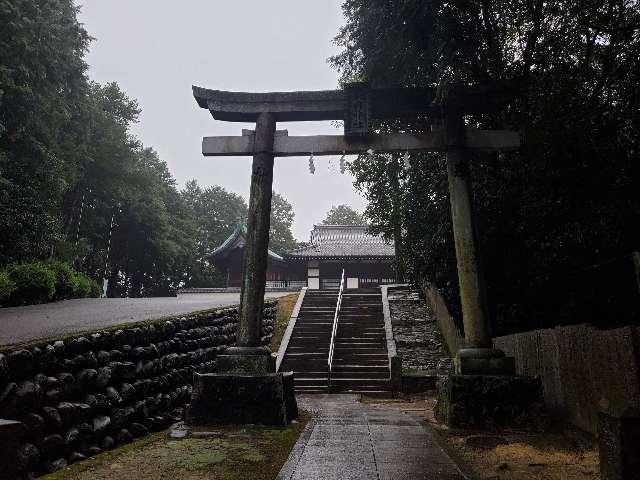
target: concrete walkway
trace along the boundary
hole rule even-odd
[[[199,294],[183,295],[176,297],[79,299],[29,306],[4,308],[0,308],[0,345],[5,345],[23,342],[39,338],[53,337],[66,334],[99,329],[120,324],[219,307],[239,304],[240,293],[205,293]],[[265,298],[280,297],[290,292],[267,292]]]
[[[450,458],[435,441],[434,435],[418,417],[395,410],[361,404],[357,395],[303,395],[298,397],[299,407],[314,413],[314,418],[306,427],[276,480],[452,480],[462,480],[466,478]]]

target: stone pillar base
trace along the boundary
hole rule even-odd
[[[538,378],[504,375],[461,375],[453,374],[445,378],[438,388],[436,411],[436,418],[452,428],[483,428],[497,426],[509,426],[541,428],[547,419],[544,407],[541,382]]]
[[[611,411],[601,411],[599,415],[599,430],[598,435],[599,439],[600,471],[602,480],[630,480],[637,477],[640,467],[640,409],[631,407],[621,412]]]
[[[298,414],[294,388],[293,372],[283,373],[243,374],[234,373],[194,374],[194,383],[192,399],[186,418],[187,425],[194,426],[229,424],[286,425],[296,418]]]
[[[265,347],[230,347],[224,353],[217,356],[216,361],[216,371],[220,373],[236,373],[244,375],[260,375],[275,372],[275,365],[276,357]]]
[[[467,348],[459,350],[454,360],[454,370],[457,375],[515,375],[515,357],[508,357],[500,350],[489,348]]]

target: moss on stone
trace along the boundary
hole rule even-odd
[[[274,324],[274,330],[273,335],[269,344],[269,347],[272,352],[277,352],[278,350],[291,315],[297,301],[299,294],[298,292],[278,298],[277,315]]]
[[[297,423],[282,428],[251,426],[216,426],[217,436],[210,438],[189,438],[182,440],[166,440],[166,432],[156,433],[71,466],[41,478],[45,480],[99,480],[124,479],[128,480],[165,479],[175,480],[186,479],[218,479],[235,480],[246,479],[265,480],[275,478],[288,456],[293,446],[311,416],[307,412],[301,412]]]

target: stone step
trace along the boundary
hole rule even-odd
[[[306,387],[299,386],[295,386],[295,392],[298,394],[327,394],[328,392],[328,386],[304,386]]]
[[[388,372],[388,364],[384,365],[369,365],[347,364],[336,364],[334,363],[332,367],[333,372],[342,371],[351,371],[355,372],[362,371],[360,372],[377,371],[383,371]]]
[[[388,362],[388,354],[373,354],[371,353],[355,355],[342,352],[335,352],[334,354],[333,363],[344,364],[350,363],[351,364],[371,364],[372,361],[379,362]]]
[[[346,354],[351,353],[358,356],[376,354],[387,355],[386,349],[382,346],[359,346],[339,345],[335,345],[334,348],[334,357],[342,357]]]
[[[309,362],[310,363],[291,362],[283,361],[280,368],[281,371],[293,371],[300,375],[302,372],[315,371],[321,371],[328,372],[328,366],[326,358],[325,360],[317,363]]]
[[[388,379],[362,378],[332,378],[331,382],[331,386],[337,388],[373,388],[377,390],[384,390],[391,387]]]
[[[328,379],[329,375],[328,370],[310,371],[303,372],[294,370],[294,380],[305,379],[319,378],[320,379]]]
[[[384,370],[378,371],[356,371],[358,372],[350,371],[338,371],[332,370],[331,375],[332,381],[337,378],[344,379],[350,379],[354,378],[363,379],[378,379],[389,380],[389,373],[388,368],[385,372]]]
[[[294,371],[294,383],[295,387],[302,386],[328,385],[329,381],[328,376],[322,377],[304,377],[296,376]]]
[[[302,360],[319,360],[328,358],[326,353],[307,352],[303,352],[297,353],[287,353],[282,361],[287,360],[293,360],[297,359]]]
[[[351,394],[356,394],[363,395],[368,397],[385,398],[392,398],[394,393],[389,389],[385,390],[367,389],[361,389],[357,388],[353,389],[336,389],[332,388],[330,393]]]

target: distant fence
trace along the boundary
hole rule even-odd
[[[598,428],[598,411],[603,408],[623,408],[629,406],[640,406],[640,327],[627,327],[608,330],[598,330],[588,324],[539,330],[494,338],[494,346],[516,358],[517,374],[540,377],[543,385],[545,401],[551,413],[561,416],[582,429],[597,434]]]
[[[450,314],[444,299],[434,284],[425,281],[421,284],[421,288],[426,297],[436,319],[441,333],[445,341],[448,352],[450,356],[454,356],[461,348],[464,348],[464,337],[456,325]]]

